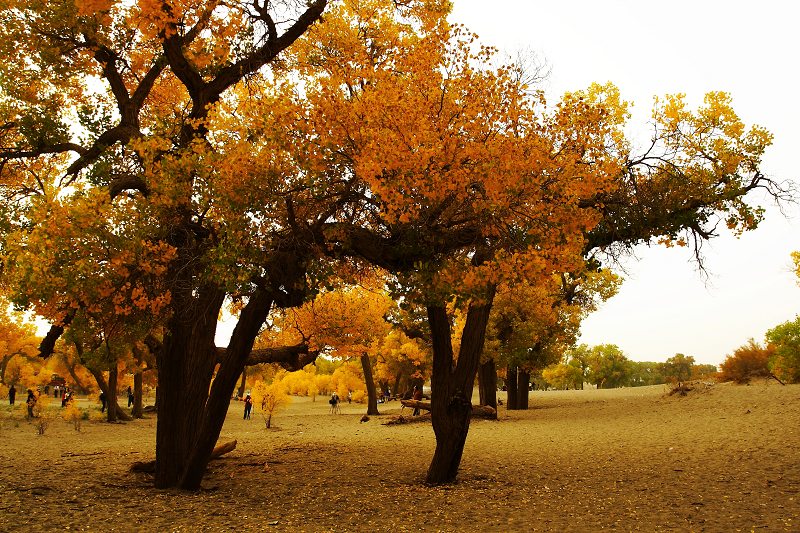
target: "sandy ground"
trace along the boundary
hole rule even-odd
[[[249,421],[241,420],[242,404],[233,402],[221,439],[238,439],[237,450],[212,463],[200,493],[153,489],[149,475],[128,473],[130,463],[154,458],[155,420],[151,418],[124,424],[85,421],[81,433],[59,418],[52,421],[44,436],[37,436],[33,425],[3,407],[0,434],[0,531],[65,530],[116,531],[685,531],[800,531],[800,385],[783,387],[775,382],[761,382],[746,386],[723,384],[698,388],[685,397],[665,395],[666,387],[531,393],[531,410],[508,412],[501,407],[498,421],[473,421],[457,485],[430,488],[421,484],[436,441],[429,423],[384,426],[385,415],[359,424],[365,406],[344,404],[341,415],[329,415],[326,399],[297,398],[273,420],[278,427],[267,431],[258,413]],[[400,406],[394,401],[383,412],[397,415]]]

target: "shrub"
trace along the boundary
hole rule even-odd
[[[77,406],[74,401],[70,401],[67,405],[62,411],[61,415],[64,420],[72,423],[75,430],[80,432],[81,428],[81,423],[84,418],[83,410],[78,407]]]
[[[765,377],[770,376],[769,361],[773,353],[772,347],[764,347],[750,339],[748,343],[736,349],[732,354],[727,356],[725,360],[720,367],[719,381],[734,381],[737,383],[747,383],[752,377]]]

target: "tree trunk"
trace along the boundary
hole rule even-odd
[[[490,406],[497,410],[497,375],[495,361],[492,357],[485,362],[480,364],[478,372],[478,377],[480,405]]]
[[[507,410],[514,410],[518,409],[518,394],[517,390],[518,380],[518,375],[517,367],[509,365],[507,369],[506,383],[507,395]]]
[[[13,385],[9,383],[6,383],[5,378],[5,374],[7,366],[13,356],[14,355],[8,354],[0,358],[0,383],[8,385]]]
[[[395,397],[400,398],[401,396],[400,388],[403,375],[403,371],[398,371],[396,375],[395,376],[393,388],[394,393]]]
[[[68,373],[75,383],[77,388],[85,392],[87,388],[81,381],[79,377],[75,371],[75,364],[70,364],[64,359],[64,365],[66,368]]]
[[[242,373],[241,377],[241,381],[237,392],[237,396],[240,398],[244,398],[245,394],[246,386],[246,379],[247,369],[246,366]]]
[[[143,418],[143,372],[137,369],[137,370],[134,374],[134,386],[133,390],[134,396],[134,401],[133,408],[131,413],[133,418]]]
[[[214,339],[218,314],[224,298],[222,291],[207,287],[200,289],[196,297],[190,290],[175,291],[173,295],[173,314],[169,322],[163,347],[157,354],[158,380],[157,397],[158,409],[156,443],[156,465],[155,484],[157,488],[179,487],[197,442],[216,358]],[[201,477],[205,467],[204,463],[199,476]],[[191,286],[187,279],[186,284]]]
[[[529,406],[529,394],[530,372],[526,370],[518,369],[517,375],[518,381],[517,390],[518,398],[516,404],[516,408],[520,410],[527,410]]]
[[[133,404],[131,412],[132,418],[137,419],[143,418],[143,376],[144,356],[141,350],[134,348],[133,353],[135,359],[136,367],[133,377]]]
[[[112,403],[115,407],[117,420],[130,421],[133,419],[116,403],[118,399],[115,393],[112,395],[109,385],[104,378],[102,372],[98,371],[93,368],[86,366],[87,370],[92,374],[99,388],[105,395],[107,399],[107,405],[110,410]]]
[[[421,390],[423,390],[424,382],[425,381],[421,378],[409,378],[408,383],[408,390],[413,390],[414,385],[415,386],[417,387]]]
[[[118,419],[131,422],[132,418],[120,408],[117,402],[116,385],[114,390],[113,395],[109,385],[104,378],[102,372],[92,367],[86,365],[83,356],[83,348],[81,343],[76,340],[74,344],[79,361],[93,376],[98,386],[105,395],[110,413],[112,403],[116,413],[114,421]],[[112,421],[109,417],[108,421]]]
[[[454,366],[450,326],[446,309],[440,306],[428,306],[428,317],[432,336],[433,356],[432,393],[432,424],[436,438],[436,448],[425,480],[431,484],[441,484],[455,482],[468,432],[472,409],[471,398],[477,370],[484,342],[494,291],[492,286],[486,301],[480,304],[470,303],[464,328],[457,362]]]
[[[118,371],[116,363],[114,363],[109,371],[108,388],[106,395],[108,399],[107,403],[108,407],[107,412],[107,422],[117,422],[117,413],[121,410],[117,402],[118,396]]]
[[[200,395],[201,405],[201,415],[195,441],[185,465],[179,487],[184,489],[195,490],[199,488],[211,453],[217,441],[229,407],[231,397],[237,382],[243,371],[255,339],[273,304],[273,299],[269,291],[258,289],[250,298],[246,306],[242,309],[239,320],[231,336],[229,344],[220,364],[209,393],[207,380],[205,385],[204,393]],[[213,342],[217,314],[225,295],[219,291],[219,297],[215,302],[215,310],[212,317],[209,312],[208,320],[214,322],[207,340],[216,352]],[[159,413],[159,422],[161,418],[161,407]],[[209,381],[212,373],[208,371]],[[216,353],[212,359],[216,360]]]
[[[368,416],[375,415],[380,415],[377,406],[377,395],[375,383],[373,377],[370,358],[366,353],[363,353],[360,358],[361,363],[368,395],[368,409],[367,414]]]

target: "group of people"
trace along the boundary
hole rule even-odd
[[[329,400],[330,408],[330,413],[332,414],[340,412],[339,404],[340,400],[337,392],[334,390]]]
[[[30,388],[27,391],[26,405],[28,418],[34,418],[35,416],[34,409],[38,401],[38,394]],[[10,405],[15,405],[17,392],[16,387],[12,384],[8,392],[8,396]],[[62,400],[62,406],[64,406],[68,400]],[[72,396],[71,392],[69,394],[69,400]]]
[[[53,389],[55,399],[61,398],[61,407],[65,407],[73,400],[74,394],[74,390],[67,386],[56,385]],[[38,394],[31,389],[27,389],[27,393],[26,406],[28,411],[27,415],[30,419],[34,417],[34,408],[38,399]],[[12,384],[8,392],[8,397],[10,405],[15,405],[17,389]],[[128,408],[134,404],[135,396],[132,387],[127,387]],[[101,405],[101,412],[105,412],[107,405],[107,398],[105,392],[101,391],[99,398]],[[246,413],[245,418],[249,418],[249,409],[246,408]],[[45,395],[50,393],[45,387]],[[249,402],[252,409],[252,398]]]
[[[27,391],[26,408],[27,406],[27,418],[34,418],[34,408],[36,405],[38,399],[37,396],[32,389],[28,388]],[[9,390],[8,394],[10,405],[15,405],[16,395],[16,389],[14,385],[12,385]]]

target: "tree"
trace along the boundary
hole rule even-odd
[[[15,223],[7,243],[30,238],[29,226],[69,227],[69,218],[46,217],[49,206],[85,203],[89,212],[98,207],[104,214],[127,208],[138,237],[131,242],[155,247],[171,257],[161,279],[169,291],[145,295],[148,302],[164,298],[166,334],[156,355],[159,375],[156,486],[197,489],[223,421],[234,384],[248,359],[254,338],[273,304],[287,306],[302,301],[307,253],[270,222],[292,210],[292,198],[275,194],[275,187],[250,189],[270,198],[243,197],[229,187],[241,183],[243,173],[251,183],[270,180],[266,167],[277,168],[276,158],[264,159],[264,166],[250,164],[259,156],[250,141],[248,152],[236,151],[246,143],[220,145],[228,133],[237,134],[224,123],[223,101],[230,96],[242,107],[262,97],[241,89],[245,81],[265,80],[262,71],[318,20],[327,5],[325,0],[295,6],[292,2],[133,2],[60,0],[54,3],[15,3],[2,9],[2,53],[12,59],[3,62],[2,148],[1,153],[6,215]],[[227,295],[243,303],[239,324],[220,360],[213,344],[217,315]],[[55,322],[55,332],[67,325],[73,304],[95,304],[83,298],[62,307],[50,306],[43,315]],[[147,270],[146,262],[136,261],[138,267],[126,273],[130,286],[118,303],[136,305],[143,295],[134,292],[136,275]],[[266,107],[280,105],[281,96],[260,100]],[[253,210],[263,208],[271,216],[261,217]],[[70,126],[72,117],[78,117],[81,124]]]
[[[576,389],[582,388],[583,376],[580,367],[574,364],[566,363],[562,362],[554,365],[550,365],[542,371],[542,376],[549,386],[559,390]]]
[[[611,344],[603,344],[593,347],[591,351],[590,368],[589,381],[597,386],[598,389],[603,388],[615,388],[629,385],[630,380],[631,370],[631,362],[624,354],[618,346]]]
[[[287,404],[290,400],[285,387],[281,381],[274,381],[269,386],[262,381],[258,381],[253,385],[252,396],[254,404],[260,406],[267,430],[271,428],[271,421],[274,414],[280,407]]]
[[[400,276],[409,298],[426,305],[434,355],[432,382],[432,417],[438,445],[427,476],[430,483],[450,482],[455,478],[469,424],[471,392],[496,284],[502,280],[547,278],[555,271],[571,271],[582,245],[567,236],[567,228],[591,223],[592,213],[578,209],[577,199],[602,186],[615,164],[603,162],[584,180],[569,180],[582,166],[581,155],[602,158],[603,136],[610,128],[594,119],[603,113],[574,99],[566,102],[541,124],[538,112],[507,67],[491,71],[471,68],[490,61],[489,50],[472,51],[471,36],[460,34],[446,23],[446,11],[415,11],[418,30],[398,23],[401,29],[379,26],[388,19],[378,17],[373,7],[352,14],[353,22],[339,26],[325,24],[325,46],[313,51],[315,58],[337,58],[358,46],[355,61],[319,60],[325,76],[315,78],[321,89],[309,83],[306,91],[316,114],[305,124],[326,132],[335,149],[327,157],[348,168],[370,192],[363,212],[366,216],[358,225],[345,221],[329,228],[334,254],[361,257]],[[456,361],[447,306],[460,298],[465,318]],[[546,202],[553,210],[537,209]]]
[[[391,383],[391,390],[398,394],[403,390],[410,391],[415,383],[419,386],[429,377],[431,358],[430,350],[418,339],[411,339],[403,332],[394,327],[384,336],[377,349],[376,378],[380,381],[387,384]]]
[[[9,304],[4,298],[0,298],[0,355],[0,383],[8,386],[18,384],[20,380],[31,379],[37,372],[35,366],[41,366],[41,361],[36,361],[38,341],[33,325],[25,323],[23,317],[14,313],[9,313]],[[25,384],[34,384],[26,380]]]
[[[788,321],[767,331],[766,340],[773,350],[769,366],[773,373],[782,380],[794,383],[800,382],[800,315],[792,321]]]
[[[575,271],[593,251],[608,253],[662,236],[669,242],[685,232],[701,240],[712,236],[716,216],[725,216],[733,228],[750,229],[761,216],[741,198],[749,191],[770,184],[757,169],[770,135],[758,127],[748,132],[731,110],[726,94],[710,94],[706,107],[693,114],[677,97],[657,105],[654,147],[642,156],[633,155],[622,133],[628,110],[615,87],[594,85],[586,92],[567,94],[551,113],[520,84],[513,65],[492,69],[475,66],[491,64],[491,51],[474,46],[475,38],[446,23],[447,6],[411,5],[401,22],[372,2],[337,6],[337,22],[317,27],[306,48],[298,48],[310,66],[303,89],[312,110],[296,128],[318,150],[312,170],[336,173],[356,191],[348,217],[326,226],[326,239],[334,257],[359,257],[402,277],[409,297],[427,306],[434,355],[432,417],[438,445],[426,479],[435,484],[454,480],[468,429],[470,394],[497,285],[523,279],[534,283],[558,273]],[[452,319],[447,307],[467,309],[457,359],[452,342]]]
[[[630,381],[631,386],[645,386],[661,384],[665,383],[664,363],[630,361],[631,374]]]
[[[588,262],[580,272],[556,274],[536,287],[531,287],[524,283],[517,284],[500,293],[496,299],[488,330],[489,343],[486,348],[492,349],[497,342],[499,359],[506,362],[510,368],[509,375],[517,374],[517,385],[508,396],[508,409],[527,409],[530,376],[559,361],[568,348],[575,343],[582,319],[595,309],[599,303],[616,294],[620,279],[609,270],[590,270],[596,266]]]
[[[662,367],[662,371],[663,375],[666,379],[670,379],[679,382],[687,381],[692,377],[694,364],[694,357],[678,353],[674,356],[666,360]]]
[[[345,359],[356,359],[360,361],[368,396],[368,415],[379,415],[377,404],[377,395],[373,370],[375,363],[371,354],[378,352],[380,340],[388,333],[391,326],[385,319],[394,303],[381,288],[366,286],[343,286],[337,290],[320,292],[314,300],[294,310],[289,311],[283,321],[285,330],[287,325],[296,332],[314,349],[327,352],[329,356]]]

